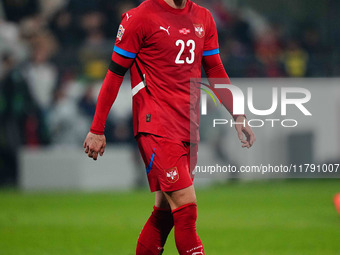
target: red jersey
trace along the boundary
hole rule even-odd
[[[171,7],[163,0],[147,0],[139,6],[123,14],[114,48],[115,52],[125,57],[136,58],[130,70],[133,101],[133,122],[135,136],[140,132],[149,133],[167,138],[194,142],[198,141],[199,110],[200,90],[190,90],[190,78],[201,78],[201,67],[202,57],[219,53],[218,38],[215,23],[209,11],[188,0],[184,9],[175,9]],[[189,95],[195,91],[196,95]]]

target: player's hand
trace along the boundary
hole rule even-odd
[[[237,130],[238,137],[242,144],[242,148],[246,147],[247,148],[249,149],[254,143],[256,139],[254,134],[251,128],[248,124],[244,116],[238,116],[235,121],[236,123],[240,123],[239,124],[235,124],[236,132]]]
[[[84,142],[83,146],[85,149],[85,153],[91,158],[93,158],[93,160],[97,160],[98,156],[98,154],[101,156],[103,156],[105,149],[106,144],[106,140],[105,135],[99,135],[89,132]]]

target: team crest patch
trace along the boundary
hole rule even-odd
[[[193,24],[195,29],[195,32],[196,36],[200,37],[198,38],[203,38],[205,36],[205,32],[203,24]]]
[[[173,183],[177,182],[179,178],[179,175],[177,167],[172,167],[174,168],[167,169],[165,170],[166,178],[168,182]]]
[[[124,27],[121,25],[120,24],[117,35],[117,39],[121,40],[123,35],[125,31]]]

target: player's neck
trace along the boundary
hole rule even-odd
[[[165,2],[173,8],[178,9],[184,9],[186,5],[187,0],[164,0]]]

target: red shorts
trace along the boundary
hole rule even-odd
[[[151,192],[154,192],[160,190],[164,192],[176,191],[191,186],[193,183],[194,176],[192,173],[197,163],[197,157],[198,145],[196,144],[179,141],[144,133],[140,133],[137,137],[137,141],[140,152],[145,164],[149,184]]]

